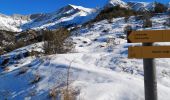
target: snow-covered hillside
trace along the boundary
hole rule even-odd
[[[155,6],[154,2],[128,2],[128,4],[130,7],[131,8],[134,10],[139,11],[153,11],[155,7]]]
[[[69,87],[73,89],[76,93],[77,100],[144,100],[144,89],[143,70],[143,66],[142,59],[127,59],[127,50],[128,46],[133,45],[141,45],[139,44],[128,44],[126,40],[126,34],[124,33],[124,29],[127,25],[131,25],[134,29],[143,30],[142,25],[142,20],[137,20],[132,15],[126,23],[125,18],[116,18],[109,22],[105,20],[95,23],[87,27],[83,27],[79,29],[74,31],[72,38],[75,45],[75,49],[73,52],[65,54],[56,54],[48,56],[38,57],[28,57],[17,61],[13,64],[9,64],[5,69],[0,69],[0,99],[21,100],[25,99],[28,100],[46,100],[50,99],[48,95],[50,90],[56,88],[62,88],[67,79],[67,74],[69,66],[71,67],[69,71]],[[169,59],[156,59],[157,76],[158,84],[158,96],[159,100],[169,100],[170,96],[170,66]],[[162,24],[167,21],[165,20],[169,17],[165,15],[160,15],[152,17],[153,27],[147,29],[170,29]],[[39,47],[32,45],[21,49],[25,50],[33,48],[34,49],[40,49]],[[37,75],[41,77],[37,83],[31,84],[32,81],[37,78]],[[168,45],[168,43],[161,43],[158,45]],[[18,50],[14,52],[21,52]]]
[[[79,25],[79,28],[72,31],[70,37],[74,45],[74,49],[70,52],[64,54],[42,55],[32,56],[31,53],[43,52],[43,42],[40,42],[29,45],[0,56],[0,100],[51,100],[51,96],[55,97],[55,100],[61,100],[64,94],[63,90],[68,88],[76,98],[75,100],[144,100],[144,81],[143,64],[142,59],[128,59],[128,46],[142,45],[140,43],[134,44],[128,44],[126,38],[126,34],[124,31],[125,27],[130,25],[133,29],[140,30],[145,30],[143,27],[143,20],[139,16],[135,17],[135,16],[115,18],[109,20],[104,20],[97,22],[92,22],[87,25],[82,25],[81,24],[86,22],[95,17],[101,9],[98,10],[69,4],[66,6],[56,11],[49,13],[26,15],[28,16],[16,15],[8,16],[1,14],[0,17],[0,30],[5,30],[17,32],[30,29],[38,30],[43,29],[55,29],[64,26],[70,26]],[[170,65],[169,58],[165,59],[156,59],[156,63],[158,87],[158,100],[170,100]],[[126,3],[121,0],[109,0],[104,7],[111,7],[119,5],[126,8],[131,8],[137,11],[142,11],[147,10],[152,11],[155,7],[154,3],[138,2],[130,2]],[[155,14],[151,19],[152,23],[152,27],[146,29],[147,30],[170,29],[170,26],[166,26],[167,19],[169,19],[169,16],[165,14]],[[155,43],[155,45],[169,45],[169,43]],[[1,37],[9,38],[10,35],[2,35]],[[29,34],[35,35],[34,32]],[[51,93],[57,93],[52,95]]]
[[[78,25],[88,21],[95,17],[97,13],[95,9],[86,8],[79,6],[72,5],[68,5],[54,12],[41,14],[36,14],[24,16],[18,16],[16,15],[12,16],[0,15],[0,30],[14,31],[16,32],[31,29],[39,30],[40,29],[46,29],[44,28],[51,29],[55,29],[60,27],[74,25]]]
[[[14,32],[18,31],[22,31],[21,30],[19,27],[24,24],[30,21],[28,20],[30,19],[23,19],[20,17],[12,16],[8,16],[1,14],[0,15],[0,30],[14,31]]]

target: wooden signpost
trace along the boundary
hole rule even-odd
[[[146,30],[142,31],[133,31],[129,33],[128,34],[128,39],[127,37],[128,43],[141,43],[139,42],[146,43],[161,42],[170,42],[170,33],[169,35],[170,31],[170,30]]]
[[[157,100],[157,89],[156,72],[155,62],[154,58],[170,58],[170,46],[153,46],[153,42],[170,42],[170,30],[146,30],[142,31],[130,31],[127,33],[127,37],[128,43],[143,43],[143,46],[139,46],[129,47],[128,50],[128,58],[132,58],[143,59],[144,71],[144,76],[145,94],[145,100]]]
[[[135,46],[136,47],[129,47],[128,50],[128,58],[136,58],[140,59],[145,58],[170,58],[170,46],[143,46],[139,47]]]

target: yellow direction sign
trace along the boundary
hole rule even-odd
[[[138,47],[140,46],[137,46],[133,47],[129,47],[128,50],[128,58],[140,58],[138,59],[143,58],[170,58],[170,46],[146,46]]]
[[[129,35],[127,37],[128,43],[138,43],[140,42],[145,43],[160,42],[170,42],[170,30],[144,30],[142,31],[133,31],[127,34]]]

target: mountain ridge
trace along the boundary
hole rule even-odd
[[[98,9],[92,8],[86,8],[81,6],[71,5],[73,4],[68,4],[68,5],[61,8],[53,12],[45,13],[39,13],[35,14],[25,15],[16,14],[9,16],[2,14],[0,14],[0,30],[3,30],[17,32],[23,31],[31,29],[33,30],[50,29],[56,29],[62,27],[73,26],[82,24],[88,21],[89,21],[97,16],[98,12],[102,10],[102,8]],[[136,11],[153,11],[155,6],[154,2],[139,2],[135,1],[125,2],[121,0],[108,0],[106,4],[104,4],[104,7],[111,7],[119,5],[120,7],[129,8]],[[170,4],[167,4],[169,7],[170,8]]]
[[[0,29],[3,30],[18,32],[30,29],[40,30],[41,29],[47,28],[52,29],[57,28],[57,26],[63,26],[71,24],[81,24],[95,17],[96,10],[91,8],[87,8],[80,6],[72,5],[70,4],[66,6],[61,8],[56,11],[48,13],[33,14],[27,15],[21,15],[17,14],[10,16],[6,16],[8,15],[1,14],[0,19],[1,19],[0,24]],[[65,25],[61,25],[61,23],[64,23],[64,24]],[[67,22],[65,23],[63,22]],[[54,28],[51,28],[52,27]]]

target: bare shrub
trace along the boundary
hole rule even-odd
[[[48,95],[50,99],[51,97],[52,100],[56,100],[56,98],[60,98],[62,100],[76,100],[76,96],[78,95],[80,91],[79,90],[75,90],[72,88],[66,89],[68,88],[59,88],[61,89],[57,88],[54,88],[50,90]]]
[[[30,81],[30,84],[34,84],[39,82],[40,81],[42,77],[38,74],[37,73],[34,77],[34,79]]]
[[[168,9],[168,7],[161,3],[157,2],[155,2],[155,6],[154,13],[163,13],[167,11]]]
[[[29,56],[33,56],[37,57],[41,55],[42,54],[44,53],[42,52],[31,50],[33,51],[29,52]]]
[[[47,54],[54,54],[58,53],[60,54],[69,52],[72,48],[73,46],[72,41],[68,41],[70,40],[68,39],[70,35],[70,32],[66,29],[62,28],[54,31],[47,30],[49,31],[45,31],[43,35],[45,36],[43,36],[44,38],[44,53]]]
[[[124,34],[126,35],[130,32],[132,31],[132,26],[128,25],[124,28]]]
[[[10,70],[9,67],[5,67],[4,70],[6,72],[8,72]]]
[[[147,12],[143,15],[143,28],[145,28],[152,27],[151,14]]]
[[[49,97],[53,100],[54,100],[58,97],[56,96],[59,96],[60,92],[61,91],[55,88],[54,88],[50,90],[48,96],[49,94]]]
[[[29,68],[27,67],[22,67],[19,71],[17,75],[18,76],[24,74],[28,71]]]
[[[128,18],[130,16],[135,15],[138,13],[134,11],[133,10],[124,8],[119,6],[115,6],[113,7],[105,8],[99,13],[95,19],[90,22],[87,23],[90,24],[90,23],[100,21],[105,19],[110,20],[113,18],[122,17],[127,17]]]
[[[21,41],[16,43],[14,42],[11,44],[7,44],[4,48],[4,49],[6,52],[10,52],[21,47],[25,46],[25,42],[23,41]]]
[[[63,100],[76,100],[76,95],[80,92],[73,90],[75,89],[68,88],[70,89],[64,89],[62,90],[62,94]]]
[[[124,18],[125,22],[126,23],[127,23],[129,19],[129,16],[127,16]]]

